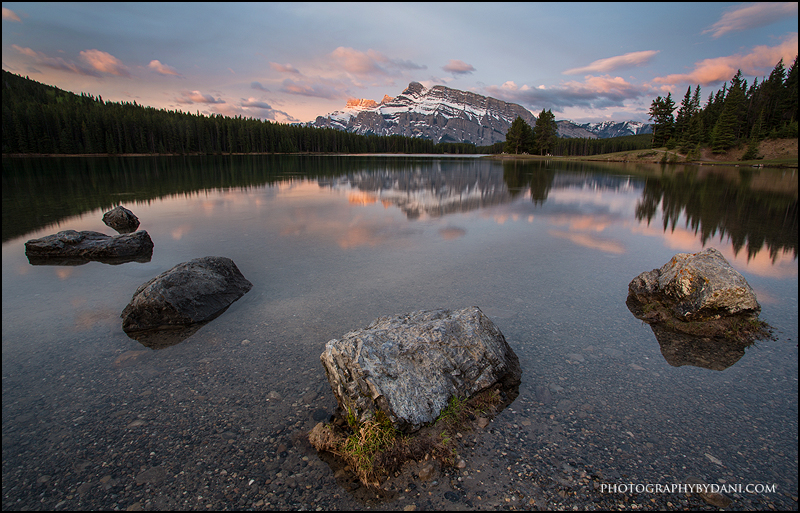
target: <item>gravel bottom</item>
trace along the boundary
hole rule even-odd
[[[778,350],[768,343],[758,349],[762,354],[736,366],[765,366],[763,379],[752,378],[745,394],[736,385],[736,375],[698,369],[681,374],[656,358],[637,356],[635,348],[609,343],[584,346],[568,326],[530,325],[502,330],[520,358],[524,377],[519,397],[484,428],[467,431],[460,436],[462,468],[441,469],[435,461],[411,462],[378,490],[364,488],[332,458],[315,452],[305,435],[318,422],[329,418],[336,404],[318,357],[300,343],[302,331],[263,332],[232,344],[223,324],[174,347],[156,352],[131,343],[125,350],[90,346],[76,357],[56,350],[3,365],[3,510],[273,510],[381,509],[386,510],[530,510],[718,510],[696,493],[612,493],[605,489],[609,484],[752,483],[776,485],[776,493],[727,493],[731,510],[797,510],[797,439],[796,364],[774,365]],[[704,396],[709,387],[698,375],[725,381],[732,391]],[[540,343],[527,345],[518,342],[535,331]],[[658,353],[658,343],[652,338],[647,351]]]

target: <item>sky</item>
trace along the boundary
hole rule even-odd
[[[104,101],[127,101],[163,109],[259,118],[283,123],[306,122],[344,108],[348,98],[380,99],[397,96],[414,80],[428,87],[442,85],[520,104],[537,116],[543,108],[552,111],[557,120],[569,119],[579,123],[609,121],[648,121],[648,110],[654,98],[671,93],[678,105],[689,87],[700,85],[703,102],[740,69],[749,82],[767,77],[781,58],[788,70],[798,52],[798,3],[652,2],[628,3],[65,3],[2,2],[2,69],[69,91],[102,96]]]

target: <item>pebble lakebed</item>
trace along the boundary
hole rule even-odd
[[[300,346],[279,342],[284,334],[264,332],[232,343],[222,328],[200,345],[186,341],[170,354],[146,349],[110,353],[105,369],[62,368],[42,354],[42,378],[5,395],[3,421],[3,510],[59,510],[82,509],[137,510],[190,509],[194,510],[269,509],[285,510],[370,509],[408,510],[583,509],[646,510],[717,509],[694,494],[611,493],[600,488],[609,483],[676,483],[698,478],[710,483],[741,482],[741,475],[758,470],[759,482],[777,483],[777,494],[729,494],[732,510],[797,509],[797,473],[786,473],[798,455],[783,453],[769,442],[724,454],[709,454],[706,441],[716,419],[725,424],[735,414],[740,431],[757,433],[763,418],[721,410],[725,406],[708,403],[699,412],[689,390],[669,390],[659,385],[662,372],[631,362],[615,347],[566,345],[557,352],[543,353],[556,344],[533,346],[514,343],[531,332],[577,336],[551,325],[525,327],[506,336],[520,358],[524,374],[519,397],[485,427],[462,432],[460,455],[466,465],[462,468],[423,470],[430,462],[412,463],[377,491],[362,487],[347,473],[330,467],[309,444],[305,435],[318,422],[329,418],[336,404],[318,358]],[[702,430],[677,432],[675,424],[680,416],[706,416]],[[612,394],[632,381],[641,391],[621,404]],[[280,354],[274,374],[266,375],[258,360],[268,353]],[[756,388],[752,400],[771,395]],[[776,406],[765,402],[763,414]],[[659,411],[665,402],[675,406]],[[61,374],[47,373],[59,367]]]

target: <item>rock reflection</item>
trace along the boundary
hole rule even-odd
[[[199,323],[185,327],[177,327],[154,330],[148,330],[125,333],[132,339],[153,350],[158,350],[173,346],[178,344],[189,338],[207,323]]]
[[[740,341],[710,337],[697,337],[676,331],[659,324],[651,324],[650,326],[659,344],[662,355],[669,365],[676,367],[687,365],[720,371],[727,369],[739,361],[745,355],[745,348],[750,346],[754,342]]]
[[[736,316],[720,321],[709,321],[713,326],[706,329],[708,333],[703,333],[704,328],[697,326],[705,323],[683,323],[676,325],[679,321],[672,320],[666,323],[667,316],[659,312],[646,312],[640,303],[629,298],[626,303],[632,314],[650,326],[659,344],[662,355],[668,364],[674,367],[689,365],[713,370],[722,371],[734,365],[744,356],[746,348],[754,344],[756,340],[771,338],[771,334],[767,328],[753,324],[753,331],[743,328],[753,322],[752,316]],[[710,335],[715,331],[722,335]],[[695,333],[686,333],[694,329]]]
[[[56,257],[32,255],[25,253],[30,265],[39,266],[51,265],[56,266],[81,266],[93,261],[111,265],[119,265],[132,262],[143,263],[147,263],[151,261],[153,253],[134,256],[118,257],[81,257],[77,256],[67,257]]]

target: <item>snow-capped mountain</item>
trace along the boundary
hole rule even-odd
[[[349,100],[345,109],[325,116],[320,116],[309,125],[319,127],[328,127],[361,134],[396,135],[427,138],[437,142],[467,142],[482,146],[504,141],[509,127],[518,115],[533,127],[536,119],[532,113],[520,105],[506,102],[493,98],[437,85],[429,89],[417,82],[412,82],[398,97],[385,96],[379,104],[373,100]]]
[[[645,123],[634,121],[617,122],[613,121],[607,121],[596,123],[591,123],[577,124],[568,120],[556,121],[559,129],[559,136],[567,138],[608,138],[652,133],[652,125]]]
[[[333,128],[363,135],[398,135],[430,139],[436,142],[464,142],[483,146],[505,141],[507,131],[518,115],[533,128],[537,117],[520,105],[481,95],[437,85],[429,89],[417,82],[412,82],[401,94],[395,97],[385,95],[380,103],[369,99],[349,99],[344,110],[317,117],[309,126]],[[567,120],[557,121],[560,137],[606,138],[652,132],[651,125],[633,121],[577,124]]]

